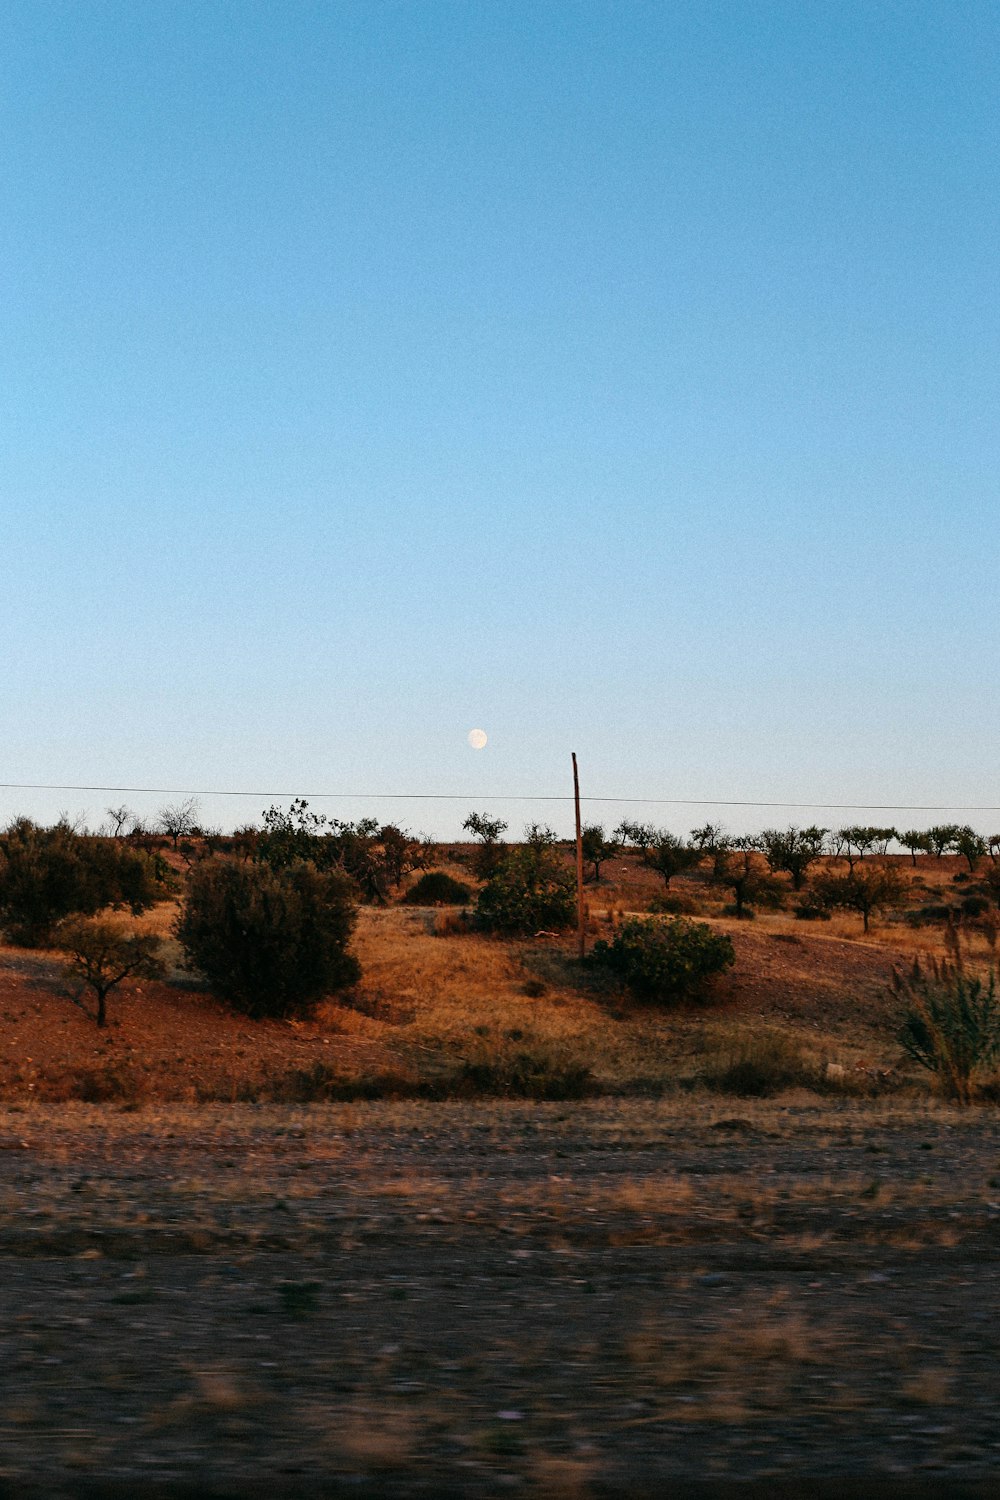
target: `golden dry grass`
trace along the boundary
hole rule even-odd
[[[8,1042],[0,1062],[0,1088],[6,1094],[120,1099],[318,1097],[337,1089],[386,1092],[447,1087],[464,1069],[495,1077],[500,1088],[524,1058],[550,1079],[587,1069],[601,1090],[659,1092],[710,1076],[730,1056],[783,1038],[801,1058],[801,1084],[821,1082],[832,1092],[874,1087],[900,1063],[895,1005],[886,989],[893,965],[942,949],[942,929],[876,921],[864,938],[859,917],[838,914],[830,923],[803,923],[788,912],[761,913],[753,923],[720,916],[724,895],[706,883],[704,871],[675,879],[671,889],[700,906],[704,920],[732,935],[737,965],[716,987],[711,1004],[672,1010],[634,1003],[597,971],[579,968],[570,938],[501,941],[472,931],[451,909],[362,908],[354,941],[364,976],[350,1003],[328,1002],[309,1023],[247,1022],[196,990],[172,932],[177,903],[165,902],[140,919],[117,919],[161,936],[174,982],[125,985],[110,998],[112,1024],[103,1036],[69,999],[58,955],[0,949],[0,1015]],[[644,911],[663,883],[632,856],[608,862],[602,884],[587,886],[592,941],[624,913]],[[923,860],[916,874],[927,900],[959,891],[956,860]],[[981,966],[990,954],[984,935],[972,927],[962,935],[967,961]],[[451,849],[438,865],[468,879],[467,851]]]

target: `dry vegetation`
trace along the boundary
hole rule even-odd
[[[735,943],[737,961],[706,1004],[670,1010],[631,1001],[602,972],[578,967],[566,938],[502,941],[471,932],[450,908],[363,908],[354,944],[364,975],[355,992],[305,1022],[247,1021],[200,991],[171,936],[173,902],[126,923],[166,938],[167,978],[127,983],[111,994],[105,1032],[77,1005],[58,953],[0,948],[0,1248],[7,1379],[0,1383],[0,1495],[59,1495],[484,1496],[507,1492],[565,1500],[640,1495],[984,1495],[996,1492],[996,1238],[1000,1228],[1000,1129],[993,1104],[961,1111],[935,1098],[928,1079],[904,1065],[888,983],[894,962],[942,948],[942,929],[876,921],[865,939],[856,916],[808,924],[779,911],[743,923],[721,915],[722,896],[690,874],[670,886]],[[663,889],[635,858],[614,859],[588,891],[592,940]],[[958,860],[922,862],[923,901],[952,884]],[[747,1068],[765,1071],[775,1098],[739,1098]],[[962,950],[974,970],[991,956],[986,934],[970,928]],[[566,1100],[487,1097],[537,1090]],[[461,849],[443,864],[467,879]]]
[[[782,1050],[797,1083],[848,1094],[878,1086],[926,1091],[929,1081],[905,1063],[895,1040],[899,1008],[887,989],[893,966],[942,949],[942,928],[875,921],[864,938],[859,917],[840,914],[823,924],[798,921],[788,912],[762,913],[751,923],[720,915],[725,897],[696,875],[675,878],[670,888],[735,943],[737,965],[714,987],[712,1003],[667,1011],[630,999],[602,972],[579,969],[568,937],[505,941],[469,931],[453,908],[363,907],[353,946],[362,964],[362,981],[343,1003],[325,1003],[310,1022],[248,1021],[200,990],[171,935],[177,905],[167,901],[142,918],[119,917],[125,925],[164,936],[167,977],[124,984],[109,997],[110,1025],[102,1034],[78,1003],[58,953],[0,947],[0,1020],[5,1044],[0,1062],[0,1088],[4,1098],[224,1101],[497,1092],[658,1094],[718,1081],[728,1061],[756,1050]],[[588,887],[591,939],[608,932],[621,915],[644,911],[663,884],[632,856],[607,862],[602,883]],[[951,889],[958,859],[925,860],[917,873],[925,902]],[[961,940],[969,964],[981,967],[992,957],[986,934],[971,924]],[[441,866],[469,878],[462,849],[446,851]]]

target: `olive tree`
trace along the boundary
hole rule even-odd
[[[581,834],[582,853],[584,860],[593,865],[592,879],[596,883],[600,883],[600,869],[602,864],[619,853],[621,846],[614,838],[607,839],[603,825],[591,824],[583,827]]]
[[[822,905],[849,909],[861,914],[863,921],[863,930],[867,935],[871,916],[879,911],[902,904],[907,888],[906,880],[895,866],[867,866],[853,869],[846,876],[829,873],[817,877],[811,888]]]
[[[666,830],[661,830],[656,833],[652,844],[644,853],[644,862],[664,879],[665,886],[669,889],[672,878],[697,865],[701,859],[701,851],[686,844],[677,836]]]
[[[805,829],[789,826],[785,831],[766,829],[760,836],[761,845],[769,866],[772,872],[783,871],[791,876],[793,888],[797,891],[801,890],[808,868],[822,853],[827,829],[811,826]]]

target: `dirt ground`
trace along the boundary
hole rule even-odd
[[[9,1104],[0,1112],[0,1495],[485,1496],[606,1497],[680,1495],[996,1495],[999,1485],[1000,1122],[994,1110],[797,1097],[757,1102],[692,1097],[659,1101],[238,1106]]]

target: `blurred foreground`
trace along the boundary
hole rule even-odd
[[[1000,1338],[995,1312],[1000,1271],[1000,1124],[993,1113],[887,1101],[729,1101],[698,1096],[661,1101],[275,1106],[12,1106],[0,1113],[3,1388],[0,1400],[0,1493],[12,1495],[530,1495],[568,1497],[683,1494],[995,1494]]]

